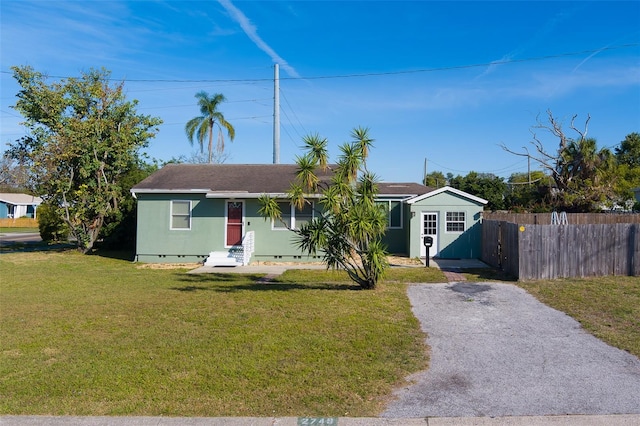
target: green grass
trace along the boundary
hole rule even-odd
[[[412,316],[404,284],[388,281],[372,292],[357,290],[338,273],[322,271],[289,271],[273,283],[257,284],[258,276],[227,274],[188,275],[185,270],[144,269],[120,259],[83,255],[72,251],[3,254],[0,258],[0,414],[224,416],[376,416],[384,406],[385,401],[408,374],[426,368],[427,357],[418,321]]]
[[[489,281],[496,282],[514,282],[518,280],[513,277],[498,269],[494,268],[486,267],[488,268],[465,268],[462,272],[468,281],[479,282],[485,282]]]
[[[575,279],[564,279],[549,281],[521,282],[516,284],[528,291],[542,302],[571,316],[581,323],[583,327],[597,337],[610,344],[640,357],[640,277],[631,277],[612,276],[606,277]]]
[[[439,269],[435,268],[409,267],[411,268],[390,268],[386,270],[384,277],[382,281],[382,285],[386,284],[401,283],[439,283],[448,282],[445,276]],[[285,281],[289,282],[308,283],[320,282],[329,283],[339,283],[353,286],[354,289],[357,288],[354,283],[350,282],[349,278],[346,272],[342,271],[324,270],[293,270],[288,270],[280,277],[275,280],[279,282]]]
[[[26,228],[14,227],[0,227],[0,233],[39,233],[39,228],[35,227],[35,228],[30,227]]]

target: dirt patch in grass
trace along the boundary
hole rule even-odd
[[[143,264],[138,264],[135,266],[139,269],[164,270],[183,269],[195,269],[203,265],[200,263],[145,263]]]

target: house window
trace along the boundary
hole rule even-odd
[[[294,226],[298,229],[304,224],[310,223],[313,218],[313,203],[305,203],[302,209],[295,208]]]
[[[291,227],[292,217],[291,210],[291,206],[289,202],[277,202],[279,208],[281,212],[281,220],[274,220],[273,225],[273,229],[287,229]]]
[[[385,200],[383,201],[378,201],[375,203],[382,207],[387,215],[387,228],[402,228],[402,204],[400,201],[392,200]]]
[[[465,232],[465,212],[446,212],[446,232]]]
[[[171,201],[171,230],[191,230],[191,201]]]
[[[275,220],[273,224],[273,229],[287,229],[287,227],[299,229],[302,224],[311,222],[313,218],[313,203],[305,203],[302,209],[295,208],[288,201],[278,202],[278,206],[280,207],[282,221]]]

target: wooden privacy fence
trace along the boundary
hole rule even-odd
[[[570,217],[568,225],[540,225],[483,219],[482,230],[482,259],[485,263],[502,270],[522,280],[551,279],[557,278],[617,275],[640,276],[640,221],[628,223],[571,224]]]
[[[566,213],[567,223],[571,225],[578,224],[603,224],[626,223],[640,223],[640,213]],[[483,219],[490,220],[505,221],[520,224],[529,224],[548,225],[552,224],[553,213],[514,213],[492,212],[483,212]]]

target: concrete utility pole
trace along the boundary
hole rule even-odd
[[[280,164],[280,137],[279,98],[279,64],[275,63],[274,80],[274,113],[273,136],[273,164]]]

